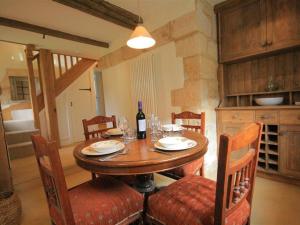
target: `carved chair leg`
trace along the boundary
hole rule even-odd
[[[199,171],[200,176],[204,177],[204,165],[202,165]]]
[[[249,217],[245,225],[250,225],[250,219]]]

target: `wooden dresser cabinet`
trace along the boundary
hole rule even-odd
[[[221,63],[228,62],[255,55],[268,53],[285,48],[295,47],[300,45],[300,0],[230,0],[216,6],[215,9],[217,15],[219,39],[219,59]]]
[[[232,135],[239,131],[243,127],[252,122],[258,121],[264,123],[262,141],[259,155],[258,170],[269,174],[280,175],[292,178],[300,179],[300,107],[298,108],[286,106],[287,107],[269,107],[266,109],[263,107],[246,107],[238,109],[226,108],[218,108],[217,111],[218,136],[223,133],[231,134]]]
[[[264,123],[258,163],[259,175],[282,180],[300,185],[300,53],[300,0],[229,0],[215,6],[218,25],[219,73],[218,71],[219,90],[221,102],[217,110],[217,129],[218,135],[223,133],[234,134],[244,126],[252,122],[259,121]],[[283,101],[279,106],[261,106],[256,103],[256,98],[282,97]]]

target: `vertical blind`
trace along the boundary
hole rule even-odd
[[[137,108],[137,103],[140,99],[143,103],[143,112],[148,116],[153,113],[157,115],[157,95],[158,91],[157,87],[158,61],[158,56],[153,54],[145,56],[139,57],[130,63],[130,76],[132,103],[134,108]]]

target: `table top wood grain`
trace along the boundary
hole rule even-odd
[[[168,151],[169,154],[165,154],[153,151],[154,146],[148,134],[147,139],[135,140],[127,144],[126,147],[128,150],[127,154],[123,155],[118,155],[106,161],[98,161],[102,157],[88,156],[81,153],[81,150],[92,143],[105,140],[100,138],[82,142],[75,147],[73,154],[75,158],[77,165],[84,169],[97,173],[112,175],[123,175],[146,174],[163,171],[182,166],[201,157],[207,152],[208,139],[199,133],[188,131],[183,131],[182,136],[196,141],[197,143],[196,147],[181,151]],[[118,137],[113,139],[119,139]]]

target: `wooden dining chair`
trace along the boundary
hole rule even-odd
[[[48,143],[44,138],[39,135],[33,135],[32,140],[38,165],[44,188],[48,204],[49,212],[52,224],[58,225],[93,224],[105,225],[110,224],[128,224],[140,218],[141,213],[143,209],[143,198],[141,194],[125,184],[116,180],[109,176],[83,183],[69,190],[67,188],[60,159],[58,151],[55,142]]]
[[[102,133],[103,133],[109,129],[118,127],[117,126],[116,122],[116,118],[113,114],[111,117],[101,116],[96,116],[90,119],[84,119],[82,120],[85,138],[87,140],[91,139],[92,138],[101,137]],[[94,179],[98,176],[96,174],[92,172],[91,175],[92,175],[92,179]],[[111,128],[107,128],[107,123],[112,123],[112,127]],[[91,127],[95,128],[96,125],[97,129],[90,130],[89,127]]]
[[[192,119],[194,123],[190,124],[182,124],[181,126],[189,130],[190,130],[201,133],[203,135],[205,135],[205,112],[201,112],[200,114],[193,113],[193,112],[186,111],[178,114],[173,113],[171,114],[172,118],[172,124],[175,124],[178,119],[182,120],[186,120],[190,123]],[[160,174],[177,180],[188,175],[194,175],[198,173],[198,171],[201,176],[204,176],[204,157],[201,157],[201,158],[181,167],[177,168],[167,171],[161,172]]]
[[[186,224],[193,225],[250,225],[251,206],[260,144],[262,128],[262,124],[258,123],[253,123],[232,137],[228,135],[220,135],[219,156],[217,178],[217,182],[198,176],[191,175],[183,178],[175,182],[153,195],[149,197],[147,214],[150,222],[153,224],[178,225]],[[231,154],[246,147],[246,153],[236,160],[232,160]]]
[[[102,116],[96,116],[90,119],[84,119],[82,120],[85,138],[87,140],[97,137],[101,137],[101,134],[109,129],[118,127],[117,126],[116,122],[116,118],[114,115],[110,117]],[[112,127],[111,128],[107,128],[107,123],[112,123]],[[95,128],[96,125],[97,129],[90,130],[89,127],[91,127],[92,126]],[[104,127],[101,127],[102,126]]]

